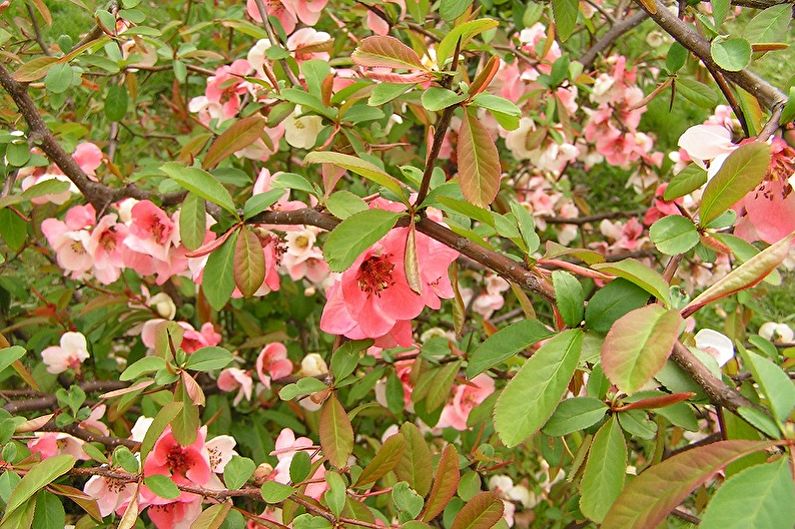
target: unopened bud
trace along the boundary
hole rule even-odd
[[[253,477],[255,483],[260,486],[266,481],[273,471],[273,467],[268,463],[261,463],[255,470]]]

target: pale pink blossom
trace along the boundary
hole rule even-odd
[[[446,404],[442,412],[437,426],[442,427],[451,427],[462,432],[467,429],[467,420],[471,411],[493,393],[495,388],[494,380],[486,374],[482,373],[471,380],[455,387],[452,401]]]
[[[293,3],[288,0],[263,0],[266,10],[267,16],[276,18],[286,33],[289,34],[293,32],[297,23],[297,18]],[[247,0],[246,5],[246,12],[255,22],[262,23],[263,20],[257,4],[256,0]]]
[[[234,392],[236,389],[238,392],[233,401],[233,405],[237,406],[244,397],[247,401],[251,399],[253,387],[253,381],[249,373],[238,368],[226,368],[218,375],[217,385],[219,389],[225,392]]]
[[[296,30],[286,41],[287,48],[299,63],[314,59],[328,61],[330,57],[328,51],[323,50],[326,44],[331,44],[331,37],[327,32],[317,31],[313,28],[309,27]]]
[[[290,482],[289,469],[295,454],[300,451],[305,451],[311,455],[316,448],[308,437],[300,437],[296,438],[294,432],[288,428],[284,428],[280,433],[275,442],[275,449],[269,454],[277,457],[278,462],[271,476],[274,481],[285,484]],[[320,499],[327,488],[327,484],[323,481],[325,474],[325,465],[320,465],[310,479],[311,483],[306,486],[305,494],[311,498]],[[313,458],[313,462],[320,460],[321,455],[317,455]]]
[[[83,362],[89,358],[86,339],[84,335],[78,332],[66,332],[61,337],[59,346],[49,346],[40,353],[49,373],[58,374],[70,369],[78,372]]]

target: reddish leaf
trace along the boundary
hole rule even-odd
[[[337,468],[345,468],[348,458],[352,452],[354,435],[350,421],[345,410],[333,393],[325,402],[321,408],[319,422],[319,435],[321,447],[326,458]]]
[[[500,59],[496,56],[492,56],[482,70],[477,75],[470,85],[470,91],[469,89],[470,98],[484,91],[489,85],[499,70],[501,63]]]
[[[464,196],[469,202],[482,207],[487,207],[495,198],[499,189],[501,170],[498,151],[495,144],[488,131],[479,120],[474,109],[466,109],[459,133],[457,150],[458,154],[457,161],[461,189]]]
[[[35,81],[45,76],[49,70],[58,60],[58,59],[54,57],[45,56],[35,58],[24,64],[13,73],[13,78],[19,82],[30,82]]]
[[[649,398],[626,404],[613,409],[613,411],[618,412],[627,411],[635,409],[654,409],[669,406],[679,402],[684,401],[696,395],[694,392],[686,392],[684,393],[677,393]]]
[[[235,229],[230,229],[222,235],[214,240],[198,248],[194,251],[184,254],[189,258],[201,257],[211,253],[218,248],[231,236]]]
[[[351,57],[355,63],[361,66],[395,68],[419,70],[426,70],[417,53],[394,37],[384,36],[370,36],[361,41]]]
[[[460,477],[460,473],[458,465],[458,454],[454,446],[448,444],[442,453],[434,476],[433,483],[422,514],[420,520],[427,522],[431,520],[441,513],[455,494],[457,489]]]
[[[252,116],[239,120],[232,125],[213,141],[204,158],[202,165],[204,169],[210,169],[226,158],[250,145],[263,135],[265,124],[265,120],[257,113]]]
[[[651,467],[630,482],[612,506],[600,529],[654,529],[660,524],[670,511],[681,504],[684,499],[695,489],[708,481],[717,472],[726,465],[748,454],[766,449],[772,446],[772,442],[758,441],[733,440],[717,442],[709,445],[692,449],[672,457],[657,465]]]
[[[494,492],[481,492],[476,495],[467,502],[454,518],[451,529],[489,529],[502,519],[504,505],[501,499],[497,497]]]
[[[354,486],[358,487],[365,486],[374,483],[379,479],[394,469],[401,460],[406,444],[405,440],[402,434],[398,433],[389,437],[384,443],[370,462],[364,469],[357,480]]]
[[[93,518],[98,521],[102,521],[102,516],[98,507],[97,500],[80,490],[68,485],[60,484],[50,484],[47,488],[55,494],[67,497],[76,503],[87,513]]]
[[[265,278],[265,259],[261,241],[257,235],[247,227],[243,226],[236,241],[234,259],[234,281],[241,293],[246,297],[252,296],[262,284]]]
[[[624,315],[614,323],[604,340],[601,351],[602,366],[608,379],[623,391],[629,394],[634,393],[654,376],[664,365],[681,330],[682,318],[676,310],[667,310],[658,304],[652,304],[632,311]]]

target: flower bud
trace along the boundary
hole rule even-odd
[[[301,362],[301,367],[303,375],[308,377],[324,375],[328,373],[328,368],[326,363],[320,355],[316,353],[310,353],[303,358]]]

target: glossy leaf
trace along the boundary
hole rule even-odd
[[[570,327],[577,327],[581,322],[583,317],[584,303],[584,293],[581,285],[577,279],[571,274],[567,272],[558,270],[552,273],[553,284],[555,292],[555,298],[557,307],[566,325]]]
[[[466,374],[470,379],[492,367],[497,365],[541,340],[552,335],[551,331],[538,320],[522,320],[501,329],[485,340],[470,354]]]
[[[422,104],[425,109],[434,112],[439,111],[456,104],[466,99],[466,95],[462,94],[458,94],[449,89],[438,87],[431,87],[424,91],[421,97]]]
[[[361,254],[387,234],[394,226],[401,214],[379,209],[369,209],[350,216],[344,220],[329,234],[324,247],[324,255],[332,271],[341,272],[348,269]]]
[[[161,408],[150,425],[143,439],[139,450],[141,461],[146,461],[146,458],[157,440],[169,424],[175,419],[182,409],[184,403],[175,401],[167,404]]]
[[[649,298],[649,293],[641,287],[624,279],[616,279],[597,291],[588,302],[585,313],[585,323],[588,328],[600,333],[606,333],[617,319],[632,310],[646,305]]]
[[[410,48],[394,37],[386,36],[371,36],[361,40],[351,56],[355,64],[368,67],[379,67],[405,69],[425,70],[418,55]]]
[[[663,197],[666,201],[670,201],[688,194],[704,185],[707,181],[707,172],[702,168],[695,164],[690,164],[672,178],[664,192]]]
[[[436,48],[436,57],[437,63],[442,70],[448,58],[453,55],[457,42],[461,39],[461,50],[470,39],[479,34],[490,29],[497,27],[498,23],[496,20],[485,18],[473,20],[454,26],[451,31],[447,32]]]
[[[726,38],[719,36],[712,40],[710,50],[711,56],[714,62],[722,69],[731,72],[739,71],[746,67],[750,64],[752,52],[750,43],[745,39],[736,37],[730,38]]]
[[[180,492],[175,483],[171,480],[169,476],[158,474],[154,474],[144,479],[144,483],[151,492],[160,497],[166,499],[175,499],[180,496]]]
[[[202,282],[202,289],[211,307],[216,310],[221,310],[230,298],[235,288],[234,267],[234,260],[238,232],[234,231],[230,237],[216,250],[209,255],[204,273],[208,277],[214,280]]]
[[[466,502],[462,509],[458,512],[451,525],[451,529],[489,529],[499,522],[502,518],[504,507],[502,500],[498,498],[494,492],[481,492]]]
[[[373,458],[362,471],[355,483],[354,486],[358,487],[370,485],[394,469],[402,459],[403,454],[406,444],[405,440],[402,434],[398,433],[389,437],[377,452]]]
[[[18,509],[27,502],[40,490],[52,482],[72,469],[75,464],[76,460],[72,455],[56,455],[48,458],[33,466],[16,486],[12,492],[5,506],[5,513],[3,517],[3,522],[7,519],[11,513]]]
[[[236,215],[236,210],[234,202],[229,192],[213,175],[201,169],[194,167],[187,167],[175,162],[169,162],[161,166],[161,170],[182,187],[208,201],[218,205],[234,215]]]
[[[666,304],[666,306],[670,305],[670,294],[669,287],[664,279],[659,273],[634,259],[628,258],[617,262],[598,263],[590,266],[598,271],[614,275],[625,279],[633,283],[642,288]]]
[[[236,490],[242,487],[249,479],[253,474],[256,468],[256,464],[252,459],[235,455],[226,464],[223,472],[224,482],[227,488],[231,490]]]
[[[399,197],[405,194],[400,182],[384,171],[375,165],[357,157],[340,153],[315,151],[310,153],[305,156],[304,161],[309,164],[320,163],[325,163],[334,165],[345,169],[361,176],[391,191]]]
[[[699,242],[700,236],[693,222],[683,216],[675,215],[669,215],[659,220],[652,225],[649,231],[650,237],[652,241],[660,252],[667,255],[673,255],[687,252]]]
[[[593,521],[601,522],[620,493],[624,485],[627,461],[627,449],[623,432],[617,420],[614,416],[602,426],[596,434],[591,445],[580,486],[581,495],[580,502],[580,510]]]
[[[772,361],[745,349],[739,349],[745,365],[751,372],[756,382],[764,395],[773,414],[783,425],[795,407],[795,386],[786,372]]]
[[[578,330],[570,330],[559,334],[549,340],[528,359],[516,375],[510,380],[497,400],[494,411],[495,428],[501,440],[509,447],[515,446],[540,429],[553,413],[560,399],[565,392],[578,364],[583,338],[582,332]]]
[[[547,435],[556,437],[565,435],[588,428],[603,419],[609,408],[605,403],[598,399],[590,397],[574,397],[560,402],[553,414],[541,430]]]
[[[320,410],[319,427],[319,435],[321,447],[326,458],[337,468],[345,468],[348,458],[352,452],[354,436],[350,421],[347,414],[335,395],[332,394],[325,402]]]
[[[601,355],[602,366],[608,379],[626,393],[631,394],[638,390],[656,374],[664,365],[682,329],[683,320],[677,311],[664,309],[661,305],[653,304],[632,311],[617,320],[607,334],[602,346]]]
[[[265,120],[258,113],[254,115],[238,120],[228,128],[219,136],[214,140],[203,159],[202,165],[204,169],[212,169],[222,161],[237,152],[242,150],[261,138],[264,133],[265,125]]]
[[[459,179],[463,195],[469,201],[478,206],[487,207],[495,198],[499,189],[501,174],[501,169],[498,151],[488,131],[481,122],[473,109],[466,109],[459,133],[457,150],[458,154],[457,162],[459,171]]]
[[[441,456],[433,478],[433,483],[420,519],[425,522],[429,522],[437,516],[443,511],[455,494],[457,489],[460,478],[460,474],[458,462],[458,453],[453,445],[447,445],[443,451]]]

